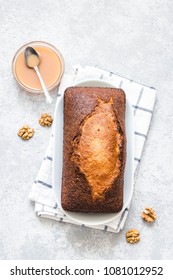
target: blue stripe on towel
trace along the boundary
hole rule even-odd
[[[42,181],[38,180],[39,181],[34,181],[35,184],[39,183],[40,184],[45,186],[49,188],[52,188],[52,185],[46,183]]]
[[[153,111],[139,106],[133,105],[131,106],[136,109],[145,111],[152,114],[153,112]]]

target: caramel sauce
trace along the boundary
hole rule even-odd
[[[28,67],[33,68],[39,65],[40,61],[38,56],[34,54],[30,55],[29,55],[27,59],[27,63]]]
[[[38,65],[42,77],[47,88],[51,87],[52,86],[56,83],[59,78],[61,74],[62,66],[60,59],[56,52],[54,51],[50,48],[46,46],[33,46],[35,45],[31,46],[37,51],[40,57],[40,62],[39,67]],[[21,83],[28,88],[30,88],[36,90],[42,90],[42,88],[40,84],[40,82],[34,69],[27,67],[25,63],[24,55],[24,51],[22,51],[18,56],[16,60],[15,67],[16,76]],[[35,63],[35,59],[34,62],[32,59],[31,63]]]

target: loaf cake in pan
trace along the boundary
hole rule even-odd
[[[65,90],[64,99],[64,125],[63,160],[62,188],[61,199],[62,209],[70,211],[77,212],[115,213],[121,210],[123,205],[123,195],[124,173],[126,158],[126,144],[125,121],[125,114],[126,100],[124,91],[122,89],[93,87],[70,87]]]

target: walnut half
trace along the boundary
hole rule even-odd
[[[128,230],[126,234],[126,238],[127,242],[132,244],[136,243],[140,241],[140,236],[139,238],[140,232],[138,230],[134,229],[129,229],[131,230]]]
[[[42,126],[46,126],[50,127],[53,121],[53,119],[50,114],[46,113],[44,114],[42,114],[40,119],[39,120],[39,124]]]
[[[144,211],[142,213],[142,218],[149,223],[151,223],[155,221],[157,217],[153,209],[149,207],[146,207]]]
[[[24,125],[23,127],[19,129],[18,134],[18,136],[22,138],[24,140],[29,140],[32,136],[33,138],[34,133],[34,129],[29,127],[28,125]]]

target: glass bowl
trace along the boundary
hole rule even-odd
[[[62,76],[64,72],[64,60],[59,50],[52,45],[48,43],[41,41],[33,41],[24,45],[16,52],[12,61],[12,72],[17,83],[25,90],[32,93],[42,93],[43,91],[42,89],[32,88],[34,87],[25,84],[18,75],[16,69],[16,63],[18,59],[22,52],[24,52],[24,51],[27,46],[36,47],[47,47],[47,48],[52,50],[57,56],[59,60],[60,66],[59,64],[60,69],[59,73],[57,76],[56,81],[54,81],[51,85],[47,87],[48,91],[50,91],[56,88],[59,84],[61,80]],[[32,68],[31,71],[34,71]]]

